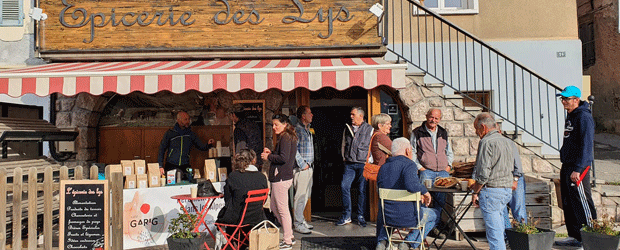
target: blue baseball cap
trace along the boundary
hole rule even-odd
[[[556,93],[556,97],[562,96],[565,97],[573,97],[581,98],[581,93],[580,89],[575,86],[574,86],[570,85],[572,86],[567,86],[561,93],[557,94]]]

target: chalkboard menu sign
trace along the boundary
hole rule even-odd
[[[233,100],[233,104],[242,106],[245,115],[245,119],[247,119],[257,124],[260,129],[263,143],[262,147],[265,148],[265,110],[264,108],[265,104],[264,100]],[[255,153],[259,154],[262,152],[262,148],[261,151]]]
[[[76,249],[99,250],[109,249],[109,225],[108,221],[109,215],[109,196],[108,181],[102,180],[65,180],[60,182],[60,232],[59,249]]]

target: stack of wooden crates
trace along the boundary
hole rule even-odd
[[[538,228],[552,229],[551,188],[551,183],[547,180],[525,175],[526,189],[526,196],[525,200],[527,213],[534,221],[539,221]],[[464,232],[485,232],[485,227],[484,222],[480,208],[477,208],[472,205],[459,224]],[[454,211],[462,211],[471,201],[471,195],[463,202],[461,206],[453,209],[452,207],[457,205],[462,199],[465,194],[461,193],[446,193],[446,210],[454,215]],[[462,240],[463,236],[457,231],[454,236],[458,240]],[[442,212],[442,220],[445,224],[448,220],[448,216]]]

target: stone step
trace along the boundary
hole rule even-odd
[[[535,143],[529,142],[526,142],[522,143],[522,145],[529,150],[530,150],[536,154],[539,155],[543,154],[541,152],[543,145],[543,143]],[[531,152],[526,152],[527,154],[531,154]]]
[[[441,83],[425,83],[424,86],[425,87],[429,90],[433,92],[442,96],[443,96],[443,88],[445,85]]]
[[[469,113],[474,117],[475,117],[479,114],[482,113],[483,108],[481,107],[464,107],[463,109],[464,111]]]
[[[510,138],[517,143],[521,144],[522,143],[522,139],[523,131],[519,130],[520,131],[508,130],[506,131],[502,130],[502,133],[506,136]]]
[[[544,159],[550,162],[550,163],[558,168],[562,167],[561,166],[560,156],[558,155],[543,155],[543,159]]]
[[[424,86],[424,77],[426,74],[422,72],[415,72],[409,73],[410,72],[406,73],[406,77],[413,79],[418,85],[423,86]]]
[[[446,106],[450,107],[451,106],[460,107],[458,108],[463,108],[463,97],[460,95],[444,95],[444,98],[446,102]]]

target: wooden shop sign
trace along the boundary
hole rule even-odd
[[[367,10],[378,0],[203,0],[133,0],[111,1],[89,0],[41,0],[40,6],[49,17],[40,27],[39,45],[42,52],[51,51],[89,51],[168,50],[188,50],[263,49],[341,47],[341,48],[381,46],[378,34],[378,19]]]

